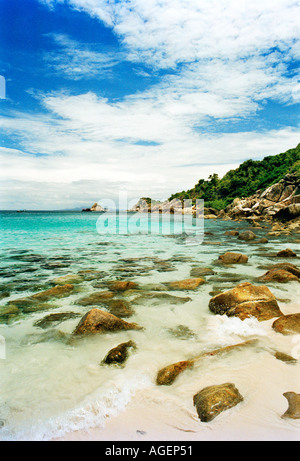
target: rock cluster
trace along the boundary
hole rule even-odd
[[[294,173],[292,174],[287,174],[282,180],[263,191],[260,190],[250,197],[241,199],[237,198],[225,209],[226,216],[232,219],[236,219],[253,217],[256,218],[261,217],[265,219],[272,219],[284,222],[287,221],[291,221],[300,217],[300,182],[298,173]]]

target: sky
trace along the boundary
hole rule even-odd
[[[0,0],[0,209],[61,209],[90,206],[95,202],[107,199],[118,200],[119,194],[126,194],[131,205],[144,195],[164,201],[173,193],[191,188],[201,179],[215,172],[221,176],[247,159],[259,159],[286,151],[299,143],[300,86],[299,79],[300,44],[299,1],[288,0],[160,0]]]

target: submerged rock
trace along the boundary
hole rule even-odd
[[[83,316],[79,323],[75,329],[73,334],[76,335],[99,334],[107,332],[113,332],[123,330],[140,330],[144,328],[134,323],[129,323],[109,313],[96,308],[91,310]]]
[[[196,335],[188,326],[184,325],[179,325],[174,328],[170,328],[169,327],[168,332],[177,338],[182,340],[186,340],[191,339],[196,337]]]
[[[281,416],[284,418],[300,419],[300,394],[298,394],[294,392],[287,392],[282,395],[288,400],[288,408],[286,412]]]
[[[190,278],[188,279],[177,281],[164,283],[170,290],[194,290],[198,288],[198,287],[206,282],[203,278]]]
[[[31,298],[35,300],[45,301],[50,299],[53,298],[57,298],[67,296],[73,291],[74,287],[72,284],[65,284],[63,285],[58,285],[46,290],[33,295],[29,298]]]
[[[284,335],[287,335],[300,333],[300,312],[295,314],[283,315],[273,322],[272,327],[275,331]]]
[[[225,314],[228,316],[236,316],[243,320],[252,316],[256,317],[259,321],[268,320],[274,317],[278,317],[282,315],[275,297],[266,286],[255,286],[248,282],[246,282],[238,285],[233,289],[215,296],[209,301],[209,308],[213,313],[221,315]]]
[[[35,322],[34,325],[44,329],[51,327],[60,323],[66,320],[72,319],[77,317],[81,315],[80,314],[72,312],[65,312],[61,313],[56,313],[50,314]]]
[[[83,306],[98,305],[103,303],[103,301],[113,298],[115,295],[113,292],[109,291],[98,291],[87,296],[83,297],[76,301],[76,303]]]
[[[80,275],[74,274],[70,274],[62,276],[61,276],[54,279],[50,282],[56,285],[75,284],[81,283],[83,280],[83,279]]]
[[[191,277],[200,278],[207,275],[212,275],[216,272],[213,271],[213,269],[205,267],[204,268],[200,267],[195,267],[191,269],[190,274]]]
[[[146,301],[149,301],[153,303],[157,303],[166,302],[172,304],[182,304],[191,301],[191,297],[182,297],[171,295],[167,293],[159,292],[147,292],[141,294],[135,298],[133,299],[132,303],[136,304],[140,304]]]
[[[225,264],[243,264],[248,262],[248,256],[240,253],[230,252],[226,252],[226,253],[218,257],[219,261],[220,261]]]
[[[101,363],[104,364],[122,364],[128,359],[129,355],[129,349],[134,348],[135,350],[136,346],[136,345],[134,341],[130,340],[130,341],[122,343],[117,346],[116,347],[111,349]]]
[[[110,313],[118,317],[128,317],[134,314],[134,310],[132,309],[131,304],[127,301],[119,299],[109,299],[104,301],[103,302],[104,306],[108,309]]]
[[[130,281],[110,281],[106,283],[108,284],[107,285],[111,291],[122,292],[130,289],[134,289],[138,288],[138,284],[134,282]]]
[[[226,384],[216,385],[206,387],[196,394],[194,395],[193,400],[194,406],[195,406],[200,420],[204,422],[209,422],[212,420],[222,412],[226,410],[235,406],[243,400],[243,398],[234,384],[230,383],[224,383]]]

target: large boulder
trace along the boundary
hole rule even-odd
[[[295,314],[283,315],[273,322],[272,328],[277,332],[278,332],[284,335],[296,334],[300,334],[300,312]]]
[[[299,217],[300,215],[300,203],[294,203],[282,208],[274,215],[274,219],[277,219],[284,222],[285,221],[290,221]]]
[[[247,263],[248,259],[248,256],[240,253],[231,252],[227,252],[222,255],[220,255],[218,259],[220,261],[225,264],[240,264]]]
[[[194,406],[195,406],[200,420],[204,422],[209,422],[212,420],[222,412],[237,405],[239,402],[243,401],[243,397],[233,383],[226,383],[225,384],[215,385],[206,387],[196,394],[193,398]]]
[[[74,335],[78,335],[99,334],[107,332],[113,332],[123,330],[140,330],[144,328],[134,323],[129,323],[109,313],[96,308],[94,308],[85,314],[77,326],[74,331]]]
[[[255,286],[248,282],[237,285],[234,289],[218,294],[212,298],[209,303],[209,309],[215,314],[231,316],[236,316],[243,320],[250,317],[256,317],[259,321],[268,320],[274,317],[278,317],[282,315],[275,297],[268,288],[267,286]]]

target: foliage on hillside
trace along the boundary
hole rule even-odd
[[[258,190],[263,190],[282,179],[288,173],[299,171],[299,180],[300,178],[300,143],[297,147],[290,149],[284,153],[265,157],[262,161],[248,160],[242,163],[237,169],[228,171],[220,180],[217,174],[211,174],[207,180],[201,179],[192,189],[173,194],[168,200],[176,198],[185,199],[205,199],[205,206],[212,207],[219,210],[223,209],[236,198],[241,198],[250,196]]]

